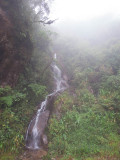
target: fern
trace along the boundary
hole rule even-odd
[[[13,101],[13,97],[11,96],[4,96],[6,97],[1,97],[0,100],[0,105],[4,105],[8,106],[8,107],[12,105]]]
[[[46,89],[46,87],[35,83],[31,83],[32,84],[28,85],[29,89],[30,87],[32,91],[36,96],[45,96],[47,94]]]
[[[11,91],[12,90],[10,86],[6,86],[3,88],[4,87],[0,87],[0,95],[6,94],[7,93]]]

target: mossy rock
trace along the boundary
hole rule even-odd
[[[0,160],[15,160],[15,155],[11,155],[10,153],[6,153],[2,155],[0,155]]]

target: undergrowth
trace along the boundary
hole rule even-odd
[[[59,119],[57,115],[53,115],[51,119],[50,118],[49,133],[50,131],[49,136],[50,141],[49,146],[49,154],[53,157],[59,156],[58,157],[62,156],[61,160],[62,159],[66,160],[70,158],[72,158],[76,160],[88,160],[88,157],[109,157],[113,157],[119,160],[120,156],[119,148],[120,144],[120,137],[118,133],[119,129],[117,122],[118,117],[120,117],[120,113],[116,113],[112,110],[110,110],[106,111],[100,104],[105,102],[101,95],[97,98],[91,93],[86,89],[81,89],[81,91],[76,90],[76,96],[74,97],[70,95],[67,93],[65,93],[59,97],[56,101],[55,106],[61,105],[60,111],[61,115]]]
[[[23,89],[24,88],[22,88],[18,90],[18,88],[14,88],[14,89],[9,86],[3,87],[5,88],[0,88],[0,146],[1,154],[9,152],[12,153],[19,153],[21,149],[23,149],[25,146],[25,136],[28,125],[34,114],[37,109],[37,104],[41,102],[45,97],[47,93],[46,91],[46,87],[38,84],[36,83],[31,83]]]

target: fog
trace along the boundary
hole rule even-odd
[[[100,0],[102,1],[95,0],[87,1],[89,0],[82,1],[74,0],[76,1],[60,0],[62,1],[55,0],[53,3],[51,10],[51,18],[57,19],[55,23],[52,26],[53,30],[59,34],[59,36],[69,37],[70,39],[87,41],[92,44],[99,44],[104,43],[110,40],[111,39],[119,39],[120,37],[120,30],[119,32],[120,21],[119,17],[120,13],[119,7],[118,7],[120,2],[118,0],[112,1],[114,0]]]
[[[51,15],[52,17],[56,17],[60,19],[60,21],[63,21],[67,19],[72,20],[77,20],[75,21],[82,20],[88,20],[97,17],[102,16],[106,14],[112,14],[117,16],[120,15],[119,4],[120,4],[119,0],[73,0],[54,0],[52,6],[51,11]]]

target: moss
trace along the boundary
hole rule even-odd
[[[15,160],[15,157],[16,155],[9,153],[4,153],[6,154],[1,154],[0,156],[0,160]]]

